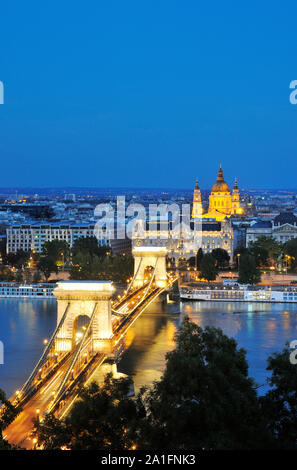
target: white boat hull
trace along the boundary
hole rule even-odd
[[[251,302],[284,303],[297,303],[297,291],[286,291],[260,290],[233,290],[225,289],[219,290],[211,289],[207,290],[203,289],[195,289],[191,290],[180,290],[180,300],[198,301],[239,302]]]

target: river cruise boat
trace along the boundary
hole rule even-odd
[[[57,285],[49,283],[27,284],[20,284],[13,282],[0,282],[0,298],[16,297],[31,298],[54,298],[53,291],[56,286]]]
[[[297,287],[285,286],[257,286],[239,285],[225,286],[221,284],[205,284],[197,286],[180,286],[180,300],[210,301],[261,302],[297,303]]]

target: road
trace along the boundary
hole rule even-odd
[[[38,414],[41,419],[44,413],[48,410],[49,406],[63,379],[70,365],[72,359],[75,352],[73,352],[56,372],[28,402],[23,406],[23,410],[16,418],[3,432],[3,437],[11,443],[19,446],[23,448],[30,449],[34,448],[34,443],[31,434],[34,426],[33,421],[37,416],[37,410],[39,410]],[[163,289],[158,289],[154,288],[150,289],[150,293],[142,304],[139,309],[137,309],[130,315],[126,315],[136,308],[139,302],[141,302],[143,295],[146,290],[146,286],[138,290],[132,295],[121,301],[116,309],[120,315],[113,315],[113,326],[115,345],[121,339],[127,330],[140,314],[147,306]],[[99,367],[103,361],[102,356],[98,364]],[[85,345],[82,350],[83,351],[87,345]]]
[[[37,417],[37,414],[36,410],[39,410],[40,417],[42,417],[44,411],[46,411],[53,397],[53,393],[57,390],[70,364],[72,356],[71,355],[57,371],[55,375],[49,379],[49,380],[24,406],[22,411],[16,418],[3,432],[3,437],[8,440],[10,444],[18,445],[27,449],[33,449],[34,444],[30,435],[33,429],[33,419]]]

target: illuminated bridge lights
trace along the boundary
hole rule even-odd
[[[44,397],[40,409],[40,414],[49,409],[54,402],[57,413],[64,413],[73,403],[77,381],[84,374],[84,379],[92,370],[103,362],[106,357],[111,357],[122,354],[126,344],[119,343],[125,336],[128,329],[132,326],[139,316],[165,289],[176,281],[178,276],[170,273],[166,278],[155,277],[155,268],[149,277],[149,281],[145,284],[139,285],[130,285],[123,294],[119,294],[111,301],[111,296],[114,290],[111,282],[101,282],[59,281],[57,291],[57,297],[61,299],[61,306],[65,311],[60,313],[59,323],[51,340],[44,340],[45,350],[47,355],[37,370],[24,394],[19,389],[15,393],[16,399],[25,398],[27,393],[32,393],[35,387],[34,395],[38,391]],[[109,310],[111,329],[111,335],[108,339],[104,336],[106,326],[101,330],[97,327],[103,323],[94,323],[89,331],[96,331],[97,336],[90,337],[85,327],[79,337],[80,341],[74,350],[63,322],[72,311],[71,298],[77,299],[77,310],[89,307],[90,300],[93,294],[99,299],[103,297]],[[114,316],[110,313],[111,308],[116,309],[116,304],[121,305],[118,311],[113,310]],[[129,278],[130,283],[134,278]],[[73,363],[73,368],[68,366]],[[103,337],[99,336],[103,333]]]

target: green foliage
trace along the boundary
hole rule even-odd
[[[39,283],[41,280],[41,275],[39,271],[35,271],[33,277],[33,283]]]
[[[14,281],[15,278],[13,272],[9,269],[5,268],[1,268],[0,273],[0,281],[3,282],[9,282]]]
[[[217,274],[216,261],[212,255],[210,254],[205,254],[202,259],[200,265],[199,271],[200,273],[200,277],[209,280],[207,281],[215,280]]]
[[[167,354],[166,368],[163,377],[149,390],[143,393],[144,408],[149,410],[147,427],[142,430],[142,438],[148,447],[155,449],[234,449],[253,448],[270,446],[272,438],[266,428],[266,424],[261,415],[253,380],[248,377],[248,366],[243,349],[238,349],[236,341],[224,335],[220,329],[207,327],[203,330],[186,318],[176,337],[177,345],[175,350]]]
[[[131,449],[135,435],[135,431],[141,420],[144,411],[140,412],[141,408],[136,401],[127,397],[130,386],[130,380],[124,379],[112,380],[110,373],[105,379],[104,385],[100,388],[96,383],[92,383],[88,388],[84,388],[80,394],[80,400],[75,403],[69,415],[62,421],[57,420],[53,415],[49,414],[36,430],[38,443],[43,445],[45,449],[58,449],[62,446],[75,450],[105,449],[122,450],[126,450]]]
[[[203,258],[204,255],[203,252],[202,248],[199,248],[199,249],[196,256],[197,268],[199,269],[201,266],[201,262]]]
[[[269,424],[269,428],[276,438],[279,447],[287,449],[297,449],[296,437],[297,421],[297,369],[296,364],[292,364],[289,359],[290,351],[287,346],[282,352],[274,354],[268,358],[268,365],[267,370],[272,373],[268,381],[271,388],[264,397],[260,397],[260,403],[262,407],[262,412],[266,417]]]
[[[27,264],[30,257],[30,252],[26,252],[22,250],[17,250],[17,252],[15,253],[8,253],[8,254],[4,256],[3,260],[5,264],[12,266],[18,269],[19,269],[23,267]]]
[[[249,247],[249,250],[252,256],[254,257],[257,268],[258,267],[267,265],[268,259],[269,254],[267,249],[264,248],[256,243],[251,243]]]
[[[195,257],[190,257],[188,260],[188,265],[191,267],[195,267],[196,259]]]
[[[0,239],[0,254],[3,260],[5,259],[6,255],[6,238],[2,239]]]
[[[44,257],[41,257],[39,262],[37,266],[38,268],[43,274],[46,280],[47,282],[52,272],[58,273],[58,269],[56,263],[49,257]]]
[[[164,376],[150,388],[143,388],[134,399],[128,398],[129,383],[126,379],[114,380],[108,375],[102,388],[95,384],[81,391],[80,398],[74,405],[68,416],[60,421],[49,415],[35,430],[39,445],[43,445],[45,449],[59,449],[62,445],[74,450],[87,449],[101,449],[124,450],[133,448],[162,450],[175,449],[250,449],[268,447],[273,445],[273,437],[261,412],[253,380],[248,377],[248,366],[243,349],[238,349],[236,341],[225,336],[220,329],[210,328],[203,329],[191,322],[186,318],[176,336],[176,349],[167,354]]]
[[[16,282],[21,283],[23,282],[23,275],[21,270],[19,269],[17,272],[15,279]]]
[[[29,284],[32,282],[32,270],[30,268],[26,268],[23,273],[23,276],[26,283]]]
[[[229,264],[230,257],[227,251],[221,248],[217,248],[213,250],[212,250],[211,254],[212,256],[216,261],[216,267],[218,268],[222,268],[228,266]]]
[[[79,252],[72,260],[73,264],[70,274],[70,278],[74,280],[109,280],[117,282],[125,282],[133,273],[134,262],[132,256],[122,255],[118,255],[113,257],[107,256],[103,258],[98,256]]]
[[[3,431],[15,418],[20,411],[20,408],[17,408],[12,405],[9,400],[7,400],[6,396],[3,390],[0,389],[0,405],[2,405],[1,409],[0,424],[0,450],[7,450],[12,448],[12,446],[2,437],[3,433]]]
[[[296,270],[297,264],[297,239],[295,238],[293,238],[285,243],[284,246],[284,253],[289,259],[291,269]]]
[[[100,258],[104,258],[107,254],[111,252],[111,248],[108,246],[99,246],[97,238],[94,236],[89,237],[81,237],[75,240],[72,250],[72,257],[74,258],[79,255],[88,256],[88,255],[92,256],[96,256]]]
[[[42,256],[51,260],[56,264],[58,262],[66,262],[64,261],[68,258],[70,251],[70,249],[68,243],[64,240],[60,240],[56,239],[54,240],[45,242],[43,246],[42,252]]]
[[[268,258],[277,261],[280,256],[281,256],[283,248],[283,245],[277,241],[273,238],[271,237],[261,236],[259,237],[258,237],[257,241],[250,244],[249,243],[249,248],[252,252],[253,247],[257,247],[259,249],[265,250],[268,254]]]
[[[251,255],[247,254],[240,257],[239,268],[239,275],[238,282],[241,284],[256,284],[260,282],[261,278],[261,273],[258,271],[254,257]]]

